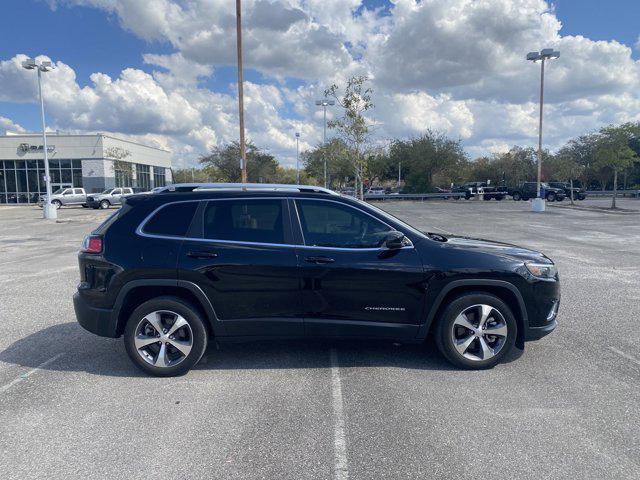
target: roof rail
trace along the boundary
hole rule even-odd
[[[279,184],[255,183],[184,183],[182,184],[177,184],[167,185],[155,193],[185,192],[215,190],[251,190],[290,191],[322,193],[332,195],[340,195],[332,190],[321,187],[309,185]]]

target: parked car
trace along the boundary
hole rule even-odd
[[[73,301],[78,321],[86,330],[107,337],[124,337],[125,348],[133,363],[151,375],[170,376],[185,373],[199,361],[209,343],[285,337],[374,338],[407,343],[421,343],[432,334],[440,351],[455,366],[471,369],[492,368],[516,345],[540,338],[555,329],[560,297],[559,277],[554,263],[542,253],[497,242],[422,232],[370,204],[317,187],[284,185],[231,184],[222,189],[192,186],[149,195],[130,195],[124,205],[85,239],[79,256],[80,282]]]
[[[509,193],[515,201],[532,199],[537,197],[537,182],[524,182],[515,188],[510,190]],[[563,201],[565,197],[564,189],[551,187],[548,183],[542,182],[541,185],[541,193],[547,201],[551,202],[556,201]]]
[[[356,196],[356,192],[354,187],[345,187],[339,192],[343,195],[355,197]]]
[[[507,196],[508,192],[507,188],[503,186],[490,185],[485,182],[468,182],[463,185],[451,188],[453,192],[461,192],[465,193],[465,199],[469,199],[479,194],[482,194],[484,200],[489,200],[494,199],[499,201],[503,199]]]
[[[366,193],[368,195],[386,195],[386,189],[383,187],[370,187]]]
[[[134,193],[132,188],[129,187],[119,188],[114,188],[108,189],[98,194],[91,194],[87,196],[87,205],[95,209],[101,208],[106,209],[114,205],[121,205],[123,198]]]
[[[87,196],[85,190],[82,188],[60,188],[53,192],[51,196],[51,204],[55,206],[58,209],[63,206],[74,205],[80,205],[85,206],[87,201]],[[38,206],[43,207],[46,195],[40,195],[38,199]]]
[[[564,191],[567,198],[571,198],[571,184],[566,182],[547,182],[551,187],[561,189]],[[586,200],[586,192],[584,188],[573,186],[573,196],[574,200]]]

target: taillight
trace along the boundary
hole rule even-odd
[[[88,253],[97,254],[102,253],[103,247],[103,240],[101,236],[90,235],[85,237],[83,241],[82,248],[81,252]]]

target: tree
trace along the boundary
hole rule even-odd
[[[612,126],[605,127],[601,129],[595,152],[596,165],[602,170],[606,170],[613,171],[613,192],[611,208],[615,210],[616,206],[618,172],[631,167],[638,157],[635,151],[628,146],[633,133],[626,124],[618,127]]]
[[[560,153],[555,156],[555,174],[557,179],[563,181],[569,181],[571,190],[570,193],[570,202],[572,206],[574,203],[574,194],[573,190],[574,184],[574,179],[578,179],[586,167],[577,162],[575,158],[566,152],[564,153]]]
[[[223,146],[217,146],[212,149],[209,155],[201,157],[199,161],[204,167],[210,176],[215,178],[219,181],[236,183],[241,182],[240,153],[240,146],[238,142],[233,142]],[[277,176],[278,163],[276,159],[271,155],[262,151],[249,141],[246,146],[247,170],[247,177],[249,182],[267,183],[271,183],[275,181]]]
[[[407,140],[396,140],[392,142],[389,152],[390,163],[397,166],[401,162],[403,171],[405,175],[405,190],[409,192],[421,192],[434,190],[434,177],[438,176],[447,181],[455,181],[461,178],[466,166],[467,158],[460,140],[449,139],[446,135],[429,130],[421,136]]]
[[[365,151],[369,138],[371,124],[364,114],[374,107],[371,97],[373,90],[366,86],[369,79],[365,76],[354,76],[348,79],[343,94],[335,83],[324,92],[325,97],[334,98],[338,105],[344,110],[342,116],[329,121],[327,125],[330,129],[335,129],[348,147],[349,156],[352,163],[356,179],[356,190],[360,198],[363,198],[363,185],[367,159]]]
[[[342,184],[345,178],[353,178],[354,174],[353,166],[351,162],[352,155],[349,148],[343,140],[339,138],[334,138],[312,150],[302,152],[301,159],[305,171],[308,177],[313,178],[323,178],[324,174],[324,160],[327,159],[327,167],[328,185],[331,188],[335,181],[338,185]]]

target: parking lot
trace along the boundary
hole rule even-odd
[[[59,223],[41,221],[41,210],[31,207],[0,207],[0,420],[0,477],[4,479],[51,478],[361,479],[408,478],[640,479],[640,214],[605,213],[550,206],[545,214],[533,214],[528,202],[446,201],[377,203],[422,230],[469,235],[513,243],[543,251],[558,264],[563,288],[558,330],[489,371],[454,371],[432,347],[371,342],[283,341],[211,346],[199,366],[182,378],[146,378],[128,360],[121,339],[98,338],[76,325],[71,298],[78,280],[76,253],[83,237],[110,212],[73,208],[59,210]],[[639,200],[623,199],[620,207],[640,210]],[[611,199],[588,200],[580,205],[607,205]]]

